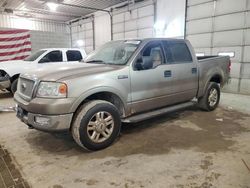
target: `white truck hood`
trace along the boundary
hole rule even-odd
[[[0,70],[4,70],[10,77],[15,76],[13,75],[22,73],[29,72],[36,70],[40,68],[45,67],[56,66],[54,65],[61,67],[59,66],[64,66],[66,65],[80,63],[78,62],[64,62],[46,63],[39,63],[28,61],[18,60],[16,61],[12,61],[0,62]]]

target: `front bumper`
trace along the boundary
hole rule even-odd
[[[43,131],[49,131],[47,132],[58,131],[62,131],[69,130],[70,128],[71,121],[73,116],[73,113],[60,115],[46,115],[30,113],[18,106],[17,109],[17,116],[19,119],[30,127]]]
[[[0,81],[0,89],[6,89],[10,87],[11,85],[11,84],[10,80],[3,80],[5,81]]]

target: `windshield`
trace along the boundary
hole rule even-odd
[[[23,60],[26,61],[35,61],[39,56],[40,58],[40,54],[41,55],[45,52],[47,51],[45,50],[40,50],[32,54]]]
[[[98,63],[105,64],[122,65],[126,64],[129,59],[135,51],[140,43],[140,41],[136,40],[129,40],[125,41],[113,41],[105,44],[97,50],[95,51],[87,57],[84,61],[84,62],[89,63]]]

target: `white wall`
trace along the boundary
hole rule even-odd
[[[157,0],[156,22],[155,29],[156,27],[155,34],[156,36],[161,37],[172,37],[183,38],[184,36],[185,18],[186,0],[174,0],[176,1],[170,0]]]
[[[59,33],[51,32],[37,31],[33,31],[33,30],[30,32],[31,36],[31,42],[32,52],[36,51],[43,48],[68,48],[71,46],[70,43],[70,34],[68,33]]]
[[[108,13],[98,12],[94,14],[95,20],[94,19],[95,27],[95,47],[97,48],[103,44],[111,40],[111,22],[110,17]]]

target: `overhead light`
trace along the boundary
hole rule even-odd
[[[235,57],[235,52],[219,52],[218,55],[221,56],[228,56],[232,58],[233,57]]]
[[[178,18],[176,18],[168,24],[168,25],[165,31],[164,36],[170,38],[174,38],[183,36],[183,33],[184,29],[182,27],[182,19],[177,17]]]
[[[165,21],[157,21],[154,25],[154,29],[157,30],[161,30],[162,31],[165,27]]]
[[[84,45],[84,41],[82,40],[77,40],[76,42],[78,47],[82,47]]]
[[[199,52],[195,54],[197,55],[195,56],[200,57],[205,56],[205,53],[203,52]]]
[[[58,6],[58,4],[53,2],[47,2],[46,4],[49,8],[51,11],[56,11],[56,10]]]
[[[158,21],[154,24],[155,36],[158,37],[162,37],[164,34],[164,30],[166,26],[166,25],[165,21]]]

